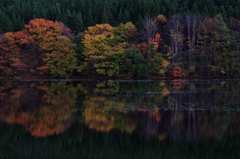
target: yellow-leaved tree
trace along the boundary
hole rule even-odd
[[[117,27],[113,27],[108,24],[97,24],[94,26],[90,27],[85,31],[84,35],[83,42],[85,49],[84,53],[85,57],[84,69],[89,73],[100,74],[102,75],[113,76],[119,75],[120,71],[121,64],[123,63],[124,54],[127,48],[129,48],[129,42],[134,34],[136,29],[134,25],[130,22],[125,24],[121,24]]]

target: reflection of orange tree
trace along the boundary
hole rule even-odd
[[[70,126],[69,123],[71,115],[71,105],[63,105],[62,101],[59,101],[59,106],[57,105],[50,105],[42,106],[40,109],[31,121],[30,120],[26,129],[33,135],[36,136],[46,136],[51,135],[56,133],[57,134],[63,132],[66,128]]]
[[[145,133],[147,137],[148,138],[153,137],[157,137],[161,140],[164,140],[167,135],[162,136],[164,132],[160,129],[159,130],[159,125],[161,125],[162,117],[160,112],[156,106],[155,106],[153,111],[149,110],[144,112],[145,111],[138,112],[138,116],[139,115],[137,119],[138,120],[138,124],[143,126],[142,127],[145,129]]]
[[[33,117],[34,119],[34,114],[29,114],[29,112],[35,111],[33,110],[39,106],[40,105],[34,105],[39,103],[40,99],[38,98],[37,97],[37,93],[36,88],[33,83],[28,83],[10,82],[6,82],[2,87],[1,91],[4,95],[0,100],[1,105],[0,110],[2,119],[9,123],[16,123],[20,124],[25,125],[28,120],[32,120]]]
[[[176,80],[175,78],[173,81],[173,88],[179,89],[185,86],[185,84],[184,84],[182,79]]]
[[[153,112],[149,112],[149,116],[150,118],[154,118],[158,124],[161,120],[161,116],[160,112],[157,108],[156,106]]]
[[[39,136],[43,136],[50,135],[64,131],[66,128],[70,126],[69,122],[71,118],[72,110],[71,108],[74,106],[77,98],[77,88],[71,85],[67,85],[66,82],[58,82],[56,83],[52,83],[51,87],[49,89],[46,93],[43,97],[45,101],[43,105],[36,114],[36,117],[34,121],[29,125],[28,130],[32,135]]]
[[[58,82],[54,83],[52,82],[50,87],[48,86],[40,86],[38,90],[36,84],[31,92],[35,92],[36,96],[31,96],[31,94],[25,92],[31,91],[28,86],[26,89],[16,89],[12,90],[6,98],[6,100],[4,99],[3,105],[0,109],[1,113],[1,118],[3,118],[6,122],[11,123],[17,123],[23,125],[32,135],[37,136],[44,136],[62,132],[66,128],[70,126],[72,110],[71,108],[75,105],[77,97],[77,92],[76,94],[77,89],[71,85],[67,85],[66,82]],[[39,94],[45,94],[41,98],[41,102],[39,101],[35,103],[31,102],[32,103],[26,104],[30,101],[37,100]],[[26,95],[30,95],[27,98]],[[25,109],[27,104],[27,110]]]

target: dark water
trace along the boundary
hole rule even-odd
[[[240,80],[196,80],[189,81],[183,80],[161,81],[67,81],[4,81],[0,82],[0,158],[104,158],[142,158],[205,159],[240,158]]]

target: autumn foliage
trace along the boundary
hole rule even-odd
[[[158,33],[156,33],[155,36],[155,38],[149,38],[149,44],[147,44],[144,42],[139,44],[138,43],[136,47],[141,51],[143,55],[147,55],[149,50],[149,45],[152,44],[155,51],[158,49],[160,42],[162,39],[161,40],[161,35]]]
[[[182,68],[180,67],[176,67],[174,68],[173,69],[173,76],[176,77],[183,77],[185,72],[186,71]]]
[[[22,31],[16,32],[10,32],[3,35],[0,39],[0,71],[3,75],[8,76],[18,76],[41,75],[49,75],[57,77],[67,77],[72,74],[73,71],[76,66],[76,54],[73,49],[74,45],[71,43],[70,39],[63,35],[63,26],[56,22],[51,21],[43,19],[36,19],[30,21],[24,28]]]
[[[1,93],[6,92],[1,96],[0,101],[1,105],[0,110],[0,118],[8,123],[15,124],[19,124],[25,127],[26,131],[30,133],[31,135],[39,137],[43,137],[56,134],[62,133],[63,131],[71,126],[72,121],[71,117],[72,113],[72,109],[75,105],[77,94],[75,88],[75,86],[67,85],[66,82],[59,82],[57,83],[53,82],[49,85],[41,83],[32,82],[27,84],[27,82],[22,85],[18,83],[11,83],[7,82],[6,86],[0,88]],[[12,91],[5,91],[10,90]]]
[[[125,52],[128,47],[127,43],[129,42],[129,41],[134,35],[135,26],[130,22],[129,22],[125,24],[121,24],[117,27],[112,27],[111,25],[107,24],[97,24],[94,26],[90,27],[89,26],[87,31],[85,31],[84,35],[83,42],[85,49],[84,54],[86,58],[85,59],[85,64],[86,68],[85,69],[89,72],[96,74],[111,76],[114,76],[119,74],[121,65],[123,63],[123,59]]]
[[[132,22],[122,23],[117,26],[112,26],[107,23],[91,25],[86,30],[75,35],[64,23],[41,19],[30,20],[21,31],[15,32],[8,32],[1,35],[0,40],[0,77],[12,77],[33,78],[37,77],[60,78],[67,78],[82,75],[89,78],[102,77],[110,77],[143,78],[157,76],[187,77],[192,76],[206,76],[223,77],[235,75],[237,77],[239,74],[239,52],[237,48],[239,39],[239,29],[240,23],[237,19],[231,18],[229,23],[225,23],[224,18],[221,14],[217,14],[214,18],[201,18],[195,14],[177,15],[173,16],[168,19],[163,15],[160,14],[154,18],[147,16],[143,21],[142,28],[136,28]],[[179,67],[186,71],[178,70],[175,66]]]

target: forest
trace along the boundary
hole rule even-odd
[[[188,0],[184,1],[180,0],[87,0],[54,0],[50,1],[44,0],[39,1],[31,0],[0,0],[0,78],[25,77],[31,78],[44,77],[52,78],[95,77],[127,78],[129,79],[159,77],[166,78],[238,78],[240,74],[240,0],[208,0],[198,1]]]

